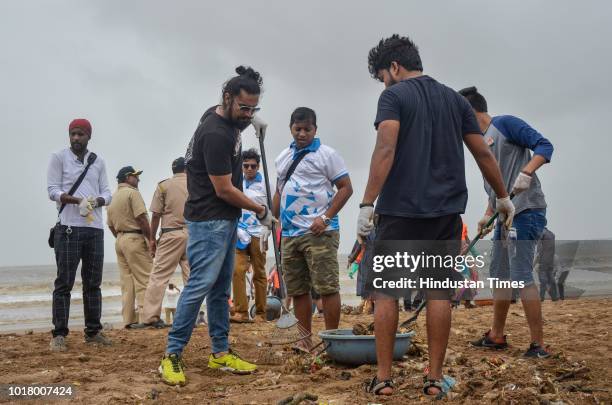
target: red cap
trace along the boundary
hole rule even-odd
[[[70,131],[75,128],[79,128],[84,130],[86,132],[91,136],[92,131],[92,127],[90,123],[87,119],[81,118],[77,118],[79,119],[74,119],[69,125],[69,131]]]

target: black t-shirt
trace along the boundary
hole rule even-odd
[[[380,214],[413,218],[433,218],[456,213],[464,213],[467,202],[467,193],[463,147],[463,135],[481,132],[474,114],[468,102],[460,95],[450,88],[439,83],[429,76],[425,75],[402,81],[385,89],[379,99],[375,127],[385,120],[400,121],[400,127],[393,165],[377,201],[376,212]]]
[[[216,105],[205,112],[190,142],[185,156],[187,177],[188,198],[185,205],[184,218],[190,221],[200,221],[238,218],[241,214],[241,209],[231,205],[217,197],[209,175],[218,176],[232,174],[232,184],[242,191],[241,144],[241,132],[228,121],[215,112]]]

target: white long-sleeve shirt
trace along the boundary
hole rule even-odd
[[[91,151],[87,153],[82,163],[70,149],[66,148],[51,155],[47,173],[47,187],[49,199],[55,201],[58,211],[61,206],[60,198],[62,194],[67,193],[85,168]],[[109,187],[104,160],[99,155],[88,171],[85,177],[73,196],[81,198],[102,197],[105,201],[105,206],[110,203],[112,194]],[[60,215],[60,224],[79,227],[91,227],[103,229],[102,207],[95,208],[93,212],[94,220],[90,223],[79,214],[79,207],[75,204],[67,204]]]

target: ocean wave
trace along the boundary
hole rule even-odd
[[[52,291],[47,292],[42,294],[36,294],[4,295],[0,296],[0,309],[10,308],[28,307],[52,303]],[[104,290],[102,290],[102,295],[103,299],[121,298],[121,287]],[[82,291],[72,291],[71,298],[71,302],[82,302]]]
[[[54,286],[53,280],[43,283],[37,283],[13,285],[4,284],[0,286],[0,297],[6,295],[14,295],[22,293],[46,293],[44,292],[52,293]],[[102,290],[112,288],[120,288],[121,284],[119,280],[105,281],[101,284]],[[75,281],[73,291],[82,289],[82,281]]]

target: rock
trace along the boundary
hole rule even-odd
[[[25,333],[25,335],[33,335],[34,331],[33,333],[33,330],[26,330]]]
[[[151,391],[147,394],[147,398],[153,400],[157,400],[159,397],[159,392],[155,387],[151,389]]]
[[[489,358],[488,358],[487,362],[492,365],[498,367],[504,364],[504,360],[502,358],[494,356],[493,356]]]
[[[499,397],[500,393],[496,390],[493,390],[488,392],[483,395],[483,400],[487,401],[488,402],[492,402]]]
[[[82,353],[78,356],[78,360],[81,362],[88,362],[90,359],[90,357],[83,353]]]
[[[339,376],[338,378],[341,380],[347,381],[345,380],[350,380],[351,376],[351,373],[346,371],[342,371]]]

